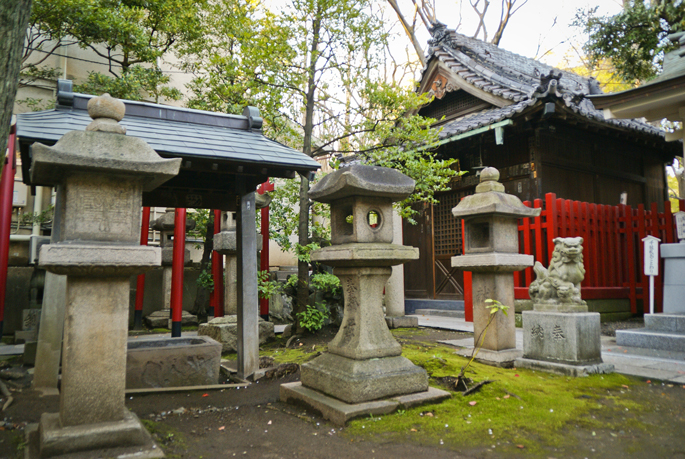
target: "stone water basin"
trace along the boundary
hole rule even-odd
[[[206,336],[198,336],[174,338],[166,336],[147,338],[129,338],[128,342],[126,376],[126,389],[147,388],[176,387],[218,384],[220,371],[221,349],[221,344]]]

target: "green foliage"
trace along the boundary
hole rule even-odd
[[[137,0],[34,0],[25,55],[35,52],[41,62],[62,45],[76,44],[83,49],[88,48],[106,61],[106,72],[93,72],[79,90],[97,94],[108,91],[117,97],[138,100],[144,97],[179,99],[180,93],[168,85],[170,79],[159,70],[157,63],[166,53],[174,50],[174,46],[180,42],[199,39],[207,31],[201,27],[201,11],[206,2],[193,0],[159,0],[144,2]]]
[[[276,281],[269,280],[269,270],[264,270],[262,271],[258,271],[258,288],[259,298],[264,299],[270,298],[274,295],[280,293],[281,290],[280,283]]]
[[[487,299],[483,302],[490,304],[485,307],[490,310],[490,315],[493,316],[498,312],[502,312],[505,316],[509,316],[508,315],[507,311],[510,307],[501,303],[500,301],[491,299]]]
[[[318,302],[316,306],[306,305],[306,310],[295,314],[299,322],[300,326],[311,332],[314,332],[320,330],[329,316],[325,305]]]
[[[147,68],[140,65],[134,65],[125,70],[117,77],[110,76],[97,72],[89,72],[87,80],[83,83],[75,86],[75,91],[87,94],[96,94],[109,93],[112,97],[131,100],[143,100],[152,95],[156,103],[162,98],[170,100],[181,100],[182,94],[178,89],[168,86],[171,77],[166,75],[157,67]]]
[[[299,259],[308,263],[310,259],[310,252],[320,247],[320,243],[313,243],[303,246],[297,242],[293,243],[292,238],[297,235],[299,213],[298,209],[299,197],[300,178],[276,181],[275,191],[271,192],[272,198],[270,208],[270,237],[285,251],[294,250]],[[330,226],[327,222],[330,218],[330,206],[315,202],[310,202],[311,211],[309,215],[309,240],[321,241],[330,241]]]
[[[206,270],[202,270],[197,280],[197,284],[209,292],[213,292],[214,288],[214,280],[211,271],[204,269]]]
[[[333,274],[329,273],[318,273],[312,275],[310,281],[311,285],[317,290],[324,292],[330,293],[334,295],[338,294],[340,290],[340,281],[338,277]]]
[[[187,237],[204,241],[206,237],[206,231],[207,225],[210,220],[213,221],[214,217],[213,211],[206,209],[190,209],[187,214],[187,218],[192,219],[195,223],[195,227],[191,230],[187,231]],[[203,248],[201,244],[197,244],[195,248],[200,249]]]
[[[53,219],[54,213],[54,205],[51,206],[39,213],[26,213],[22,215],[19,221],[19,225],[34,225],[32,224],[46,225],[51,224]]]
[[[665,39],[668,34],[685,30],[685,9],[681,3],[668,0],[632,0],[624,3],[624,9],[617,15],[610,17],[595,16],[597,8],[591,8],[577,13],[574,25],[582,27],[589,36],[584,48],[593,65],[605,59],[609,59],[617,72],[624,80],[639,83],[653,78],[661,69],[665,53],[678,47]]]

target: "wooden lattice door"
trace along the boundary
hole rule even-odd
[[[461,220],[455,218],[452,214],[452,210],[468,193],[464,191],[453,191],[438,196],[439,203],[433,207],[433,245],[434,297],[441,299],[463,299],[463,272],[451,266],[451,258],[462,252],[462,241]]]

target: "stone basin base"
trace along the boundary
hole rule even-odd
[[[126,377],[126,389],[143,388],[177,387],[218,384],[220,371],[221,349],[221,344],[206,336],[182,338],[159,337],[151,338],[130,338],[128,342]]]
[[[301,365],[301,380],[303,385],[351,404],[365,402],[392,396],[426,391],[428,387],[428,377],[426,371],[402,356],[388,357],[364,360],[356,360],[330,353],[326,353],[307,363]]]

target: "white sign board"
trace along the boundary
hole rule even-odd
[[[644,246],[644,274],[648,276],[657,276],[659,273],[659,245],[660,239],[650,235],[642,239]]]
[[[679,211],[674,214],[676,223],[677,235],[678,240],[685,240],[685,212]]]

